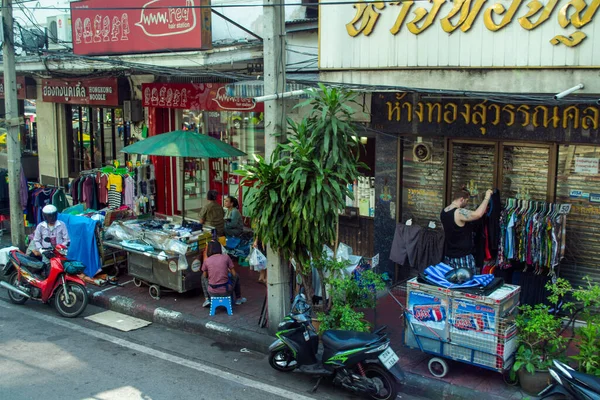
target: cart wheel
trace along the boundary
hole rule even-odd
[[[430,373],[434,376],[438,378],[442,378],[446,376],[448,372],[448,366],[446,361],[440,358],[435,357],[430,359],[428,363],[428,368]]]
[[[137,278],[133,278],[133,282],[136,287],[141,287],[142,285],[142,281]]]
[[[160,293],[161,291],[159,286],[157,285],[151,285],[149,288],[149,293],[152,298],[156,300],[159,300],[160,298]]]

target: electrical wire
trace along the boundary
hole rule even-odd
[[[225,8],[241,8],[264,7],[270,7],[307,6],[307,4],[302,2],[292,3],[273,3],[266,5],[261,2],[254,4],[223,4],[201,5],[183,5],[176,7],[179,9],[209,9],[214,7]],[[169,5],[159,6],[141,6],[107,7],[88,7],[79,9],[73,8],[74,10],[89,11],[103,10],[112,11],[141,10],[159,10],[173,8]],[[400,3],[407,0],[364,0],[354,1],[342,0],[309,5],[319,6],[342,5],[368,4],[395,3]],[[60,6],[40,6],[34,8],[37,10],[72,10],[71,6],[58,7]]]

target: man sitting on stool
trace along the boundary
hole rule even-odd
[[[202,306],[207,308],[210,304],[210,296],[223,297],[228,297],[234,292],[236,300],[235,304],[240,305],[246,302],[246,298],[241,297],[241,291],[239,277],[235,271],[233,263],[229,256],[222,254],[221,243],[212,240],[208,245],[207,259],[203,262],[202,269],[203,273],[202,280],[202,284],[205,297],[205,301]]]

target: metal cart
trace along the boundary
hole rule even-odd
[[[160,299],[161,293],[165,288],[179,293],[183,293],[187,291],[203,287],[201,279],[202,275],[201,267],[202,263],[202,255],[198,249],[185,255],[188,266],[184,269],[179,268],[179,255],[167,255],[166,257],[158,251],[139,251],[124,247],[119,242],[113,241],[105,241],[104,245],[111,248],[127,252],[127,256],[128,274],[134,278],[134,284],[138,287],[146,283],[149,287],[149,295],[156,300]]]
[[[486,297],[419,283],[415,277],[407,283],[407,305],[404,309],[405,322],[404,343],[407,347],[418,349],[435,357],[429,359],[428,367],[431,374],[439,378],[445,377],[449,369],[445,358],[507,374],[513,364],[518,342],[514,316],[518,303],[520,287],[512,285],[504,285]]]

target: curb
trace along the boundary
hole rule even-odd
[[[118,295],[110,296],[101,292],[89,292],[90,304],[156,323],[171,328],[206,336],[217,341],[248,348],[266,354],[270,345],[275,339],[275,337],[241,328],[233,329],[226,325],[218,323],[208,319],[170,310],[162,307],[147,306],[130,298]],[[465,387],[452,384],[441,380],[430,378],[404,371],[406,376],[406,382],[401,392],[434,400],[450,399],[455,400],[506,400],[506,397],[479,391]],[[521,398],[521,395],[514,398]]]
[[[226,325],[215,322],[211,320],[194,316],[160,307],[147,306],[127,297],[118,295],[110,296],[100,292],[88,292],[90,303],[95,306],[118,312],[175,329],[202,335],[218,341],[252,349],[264,353],[268,353],[268,348],[275,338],[271,336],[241,328],[233,329]]]

